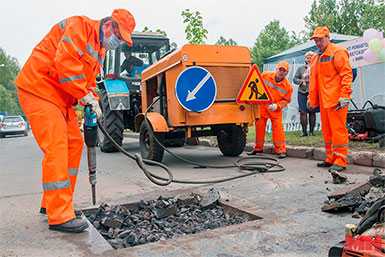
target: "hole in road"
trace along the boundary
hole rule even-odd
[[[103,203],[99,208],[83,210],[84,214],[104,238],[116,249],[131,247],[157,241],[170,239],[186,235],[199,233],[204,231],[260,219],[260,217],[220,202],[215,199],[212,201],[205,201],[203,196],[192,193],[187,196],[166,198],[160,196],[157,200],[143,201],[135,203],[112,206]]]

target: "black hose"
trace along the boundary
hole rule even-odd
[[[162,163],[146,159],[142,159],[142,158],[138,153],[134,154],[134,155],[128,152],[117,143],[105,129],[99,121],[98,120],[98,124],[99,128],[102,132],[112,143],[121,153],[134,160],[135,160],[138,165],[142,170],[147,178],[152,182],[157,185],[164,186],[169,185],[172,181],[173,183],[173,176],[171,172],[166,165],[162,164]],[[153,166],[158,166],[161,168],[165,170],[169,178],[167,179],[163,178],[159,180],[166,181],[167,182],[156,181],[156,180],[152,178],[157,178],[157,176],[146,169],[145,164]]]
[[[167,166],[159,162],[142,158],[138,153],[132,154],[128,152],[111,137],[99,121],[98,120],[98,125],[103,134],[106,136],[119,151],[128,157],[136,161],[137,165],[141,168],[146,177],[155,184],[161,186],[168,186],[171,182],[185,184],[211,184],[225,182],[261,173],[280,172],[284,171],[286,169],[280,164],[279,164],[277,159],[261,155],[240,158],[234,163],[226,165],[212,165],[204,164],[187,159],[175,154],[164,146],[153,133],[152,129],[149,130],[149,133],[162,148],[175,158],[187,163],[194,165],[199,168],[217,168],[221,169],[226,168],[236,168],[243,170],[251,171],[244,174],[222,179],[208,180],[177,180],[173,178],[173,175]],[[161,177],[149,171],[146,167],[146,165],[157,166],[163,169],[168,174],[168,178]],[[151,127],[147,118],[147,114],[150,109],[157,100],[149,106],[144,114],[145,118],[143,122],[145,122]],[[256,161],[258,160],[264,160],[262,161]]]
[[[365,109],[367,104],[369,103],[374,110],[375,107],[372,101],[368,100],[364,103],[364,104],[362,108],[364,111]]]
[[[352,103],[356,110],[359,110],[358,106],[356,104],[353,100],[354,99],[350,99],[351,104]]]

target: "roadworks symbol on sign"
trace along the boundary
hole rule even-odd
[[[271,97],[269,92],[263,81],[261,74],[257,66],[254,64],[251,68],[247,76],[246,80],[245,80],[236,100],[238,103],[251,104],[267,104],[271,103]]]

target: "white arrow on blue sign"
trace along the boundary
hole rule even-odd
[[[176,81],[176,95],[177,99],[182,107],[187,110],[193,112],[201,112],[207,110],[214,102],[216,98],[217,90],[215,79],[209,71],[199,66],[193,66],[188,68],[187,68],[180,73]]]

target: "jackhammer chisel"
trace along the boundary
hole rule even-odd
[[[86,105],[84,109],[84,140],[87,147],[88,171],[89,169],[89,181],[91,185],[92,195],[92,204],[95,205],[96,203],[96,156],[97,134],[97,117],[95,112],[93,112],[90,105]]]

